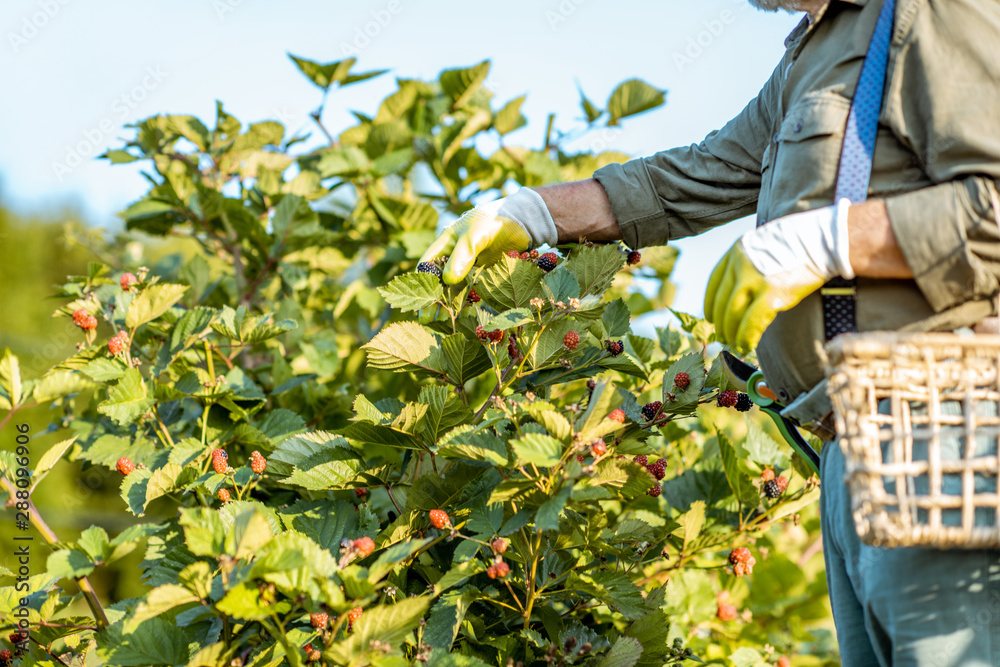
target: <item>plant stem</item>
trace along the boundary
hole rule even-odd
[[[103,628],[109,625],[107,617],[93,587],[86,576],[82,576],[75,579],[91,610],[98,628]],[[43,519],[30,496],[27,500],[29,511],[29,520],[35,527],[49,545],[56,545],[60,540]],[[17,491],[13,484],[4,476],[0,475],[0,486],[7,491],[10,496],[11,502],[15,500]]]
[[[387,493],[393,505],[397,509],[398,516],[402,516],[403,513],[392,494],[391,488],[391,484],[386,484]]]

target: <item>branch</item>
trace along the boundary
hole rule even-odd
[[[78,586],[85,597],[99,629],[109,625],[109,621],[93,587],[86,576],[75,577]],[[49,545],[56,545],[59,541],[58,537],[44,521],[29,495],[27,500],[29,511],[29,518],[31,522]],[[0,476],[0,486],[8,492],[12,501],[16,499],[17,488],[4,476]]]

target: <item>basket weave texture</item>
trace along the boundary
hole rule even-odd
[[[877,332],[843,335],[829,343],[828,390],[833,406],[857,531],[863,543],[884,547],[921,546],[941,549],[1000,547],[1000,482],[998,452],[1000,437],[1000,336],[929,333],[909,334]]]

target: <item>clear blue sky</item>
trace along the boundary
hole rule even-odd
[[[26,213],[73,206],[95,225],[117,226],[116,214],[146,189],[138,169],[89,159],[64,171],[68,152],[81,143],[96,143],[95,156],[124,136],[122,125],[158,113],[189,113],[212,119],[216,98],[244,122],[278,117],[292,130],[311,127],[308,114],[319,103],[318,91],[296,72],[286,52],[321,61],[342,59],[345,47],[359,51],[359,69],[391,68],[391,75],[336,93],[327,104],[326,123],[334,131],[349,124],[348,109],[371,112],[394,85],[390,76],[431,78],[445,67],[473,64],[488,57],[494,64],[488,84],[502,102],[526,93],[525,113],[530,124],[510,138],[531,146],[540,143],[547,112],[555,111],[566,128],[579,115],[577,84],[599,104],[623,78],[636,76],[668,91],[667,106],[626,122],[622,131],[582,138],[576,148],[602,146],[638,156],[695,142],[736,114],[756,93],[783,52],[782,40],[800,18],[791,15],[757,13],[746,0],[516,0],[486,3],[452,0],[363,0],[348,2],[311,0],[99,0],[1,0],[0,84],[7,95],[0,109],[0,197],[5,205]],[[743,220],[697,238],[677,242],[683,254],[675,277],[680,286],[676,308],[700,314],[705,281],[717,258],[751,224]]]

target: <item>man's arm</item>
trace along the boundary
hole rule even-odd
[[[891,226],[885,200],[873,200],[851,206],[848,217],[848,232],[850,247],[850,261],[856,275],[863,277],[890,279],[905,279],[912,278],[913,274],[904,257]]]
[[[537,189],[552,216],[556,226],[560,243],[577,242],[582,236],[594,242],[607,242],[619,240],[623,237],[618,222],[613,213],[610,200],[602,185],[592,178],[585,180],[543,187]]]

